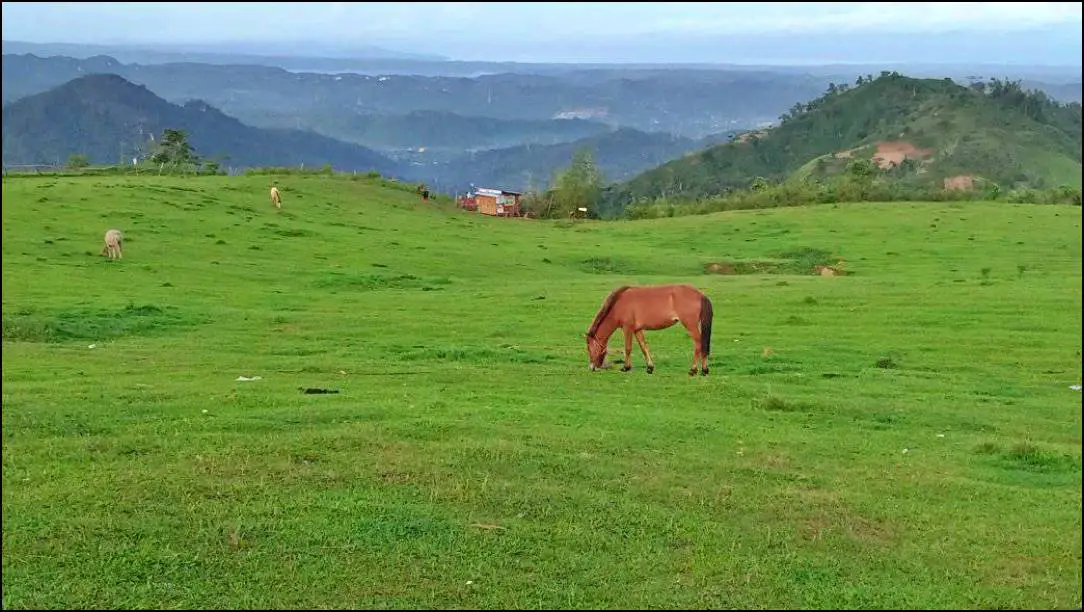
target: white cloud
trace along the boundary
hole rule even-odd
[[[461,49],[507,57],[526,44],[549,46],[554,54],[572,42],[617,41],[624,43],[652,42],[651,35],[690,36],[772,33],[856,33],[866,30],[929,33],[957,30],[1017,29],[1056,24],[1081,24],[1081,2],[609,2],[330,2],[208,3],[83,3],[3,2],[3,34],[6,39],[66,42],[103,42],[108,39],[166,42],[259,40],[338,42],[405,45],[409,47]],[[472,44],[481,38],[490,41],[484,49]]]
[[[860,30],[923,32],[962,30],[1018,29],[1056,24],[1081,23],[1081,2],[825,2],[821,3],[760,3],[756,6],[744,6],[740,3],[676,3],[687,5],[699,5],[697,15],[688,7],[685,15],[669,16],[639,27],[643,31],[671,31],[701,34],[783,32],[814,32]]]

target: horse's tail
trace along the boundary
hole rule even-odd
[[[711,301],[706,295],[701,295],[701,309],[699,319],[699,323],[701,335],[701,346],[702,354],[706,357],[710,355],[710,346],[712,330],[713,314],[713,307]]]

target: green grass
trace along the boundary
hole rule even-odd
[[[265,199],[269,177],[4,178],[3,189],[3,608],[1063,608],[1081,607],[1081,394],[1068,388],[1081,382],[1081,208],[967,203],[819,206],[629,222],[545,222],[481,218],[364,180],[281,175],[284,210],[274,211]],[[657,370],[648,376],[637,348],[630,373],[588,371],[583,333],[608,291],[621,283],[694,282],[715,301],[712,375],[689,378],[692,346],[681,328],[646,333]],[[822,257],[826,252],[854,275],[826,279],[787,267],[765,274],[706,274],[709,262]],[[98,254],[105,229],[125,230],[125,258],[112,264]],[[304,387],[334,388],[339,394],[303,395]]]

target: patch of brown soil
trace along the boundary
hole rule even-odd
[[[731,263],[716,263],[714,262],[707,265],[705,269],[706,273],[720,274],[731,275],[736,274],[736,269]]]
[[[872,158],[877,163],[880,168],[885,169],[891,168],[900,164],[906,159],[916,159],[921,160],[929,157],[934,153],[934,149],[919,149],[912,144],[905,141],[897,141],[895,142],[882,142],[877,144],[877,148]]]
[[[815,541],[828,536],[844,537],[863,546],[878,548],[890,547],[898,541],[900,535],[895,526],[883,520],[863,516],[848,506],[836,495],[810,488],[800,488],[789,491],[788,501],[792,508],[792,520],[796,530],[795,535],[802,540]]]
[[[854,149],[847,150],[841,151],[834,153],[834,157],[838,159],[847,159],[853,157]]]
[[[736,142],[746,143],[753,139],[761,139],[767,137],[767,132],[764,130],[755,130],[743,133],[736,137]]]
[[[703,269],[705,274],[741,275],[754,274],[769,274],[786,273],[783,262],[765,261],[722,261],[705,264]]]
[[[944,179],[944,189],[949,191],[954,190],[968,191],[974,189],[974,176],[968,175],[961,175]]]

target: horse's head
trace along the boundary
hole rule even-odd
[[[588,333],[584,333],[587,344],[587,348],[589,359],[589,366],[592,371],[609,368],[613,364],[603,364],[607,355],[607,345]]]

